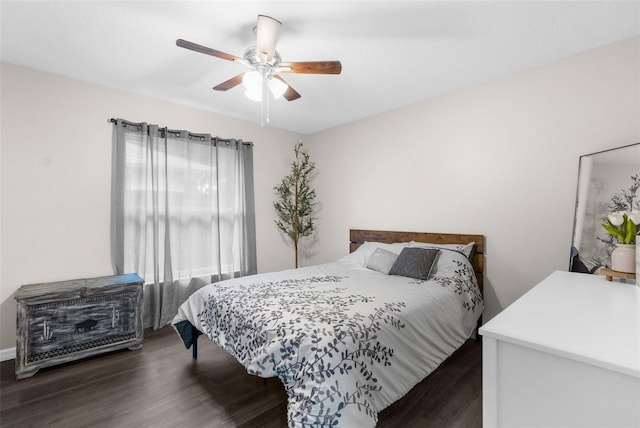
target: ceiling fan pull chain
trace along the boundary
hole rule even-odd
[[[262,85],[261,110],[261,126],[265,126],[265,123],[269,123],[269,96],[267,83],[265,78],[261,81]]]
[[[263,98],[266,102],[266,116],[265,121],[268,125],[270,122],[270,102],[271,96],[267,79],[266,78],[263,82]]]

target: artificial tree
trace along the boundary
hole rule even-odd
[[[315,228],[313,217],[316,195],[310,184],[311,176],[315,168],[315,163],[310,161],[308,152],[302,149],[303,144],[299,141],[294,147],[294,160],[291,165],[291,173],[283,178],[280,184],[274,188],[278,196],[278,200],[273,203],[277,214],[276,227],[292,241],[295,255],[295,267],[298,268],[299,264],[298,246],[300,238],[310,236]]]

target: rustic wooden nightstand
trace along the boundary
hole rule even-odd
[[[122,348],[137,349],[143,347],[142,294],[143,280],[136,274],[120,275],[49,283],[22,285],[14,296],[17,302],[17,339],[15,372],[18,379],[33,376],[39,369]]]

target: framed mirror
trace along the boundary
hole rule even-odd
[[[610,213],[623,210],[640,209],[640,142],[628,146],[580,156],[574,226],[569,270],[573,272],[595,273],[600,267],[610,267],[610,255],[617,241],[602,226],[604,220]]]

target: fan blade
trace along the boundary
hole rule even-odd
[[[233,55],[210,48],[191,42],[181,39],[176,40],[177,46],[216,57],[227,60],[232,61],[243,61],[243,58],[238,57]]]
[[[269,62],[272,60],[282,23],[269,16],[263,15],[258,15],[257,27],[256,31],[257,35],[256,52],[262,59],[262,54],[266,54],[266,61]]]
[[[286,84],[288,88],[282,96],[289,101],[293,101],[301,97],[301,94],[300,94],[287,83],[284,79],[277,75],[274,75],[273,78],[275,78],[281,81]]]
[[[340,74],[342,69],[341,62],[339,61],[313,61],[309,62],[281,62],[278,66],[278,72],[285,73],[323,74]]]
[[[242,83],[242,79],[243,79],[245,73],[240,73],[242,74],[237,75],[226,81],[219,84],[212,89],[220,91],[225,91],[230,89]]]

